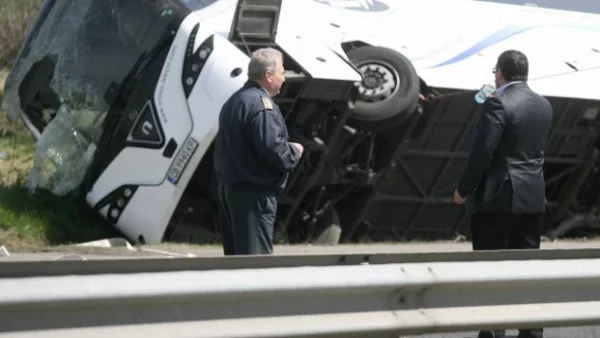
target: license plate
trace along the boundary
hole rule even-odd
[[[183,145],[176,156],[176,157],[169,170],[167,178],[169,182],[176,185],[179,180],[181,175],[185,169],[189,161],[197,148],[199,143],[193,138],[188,138]]]

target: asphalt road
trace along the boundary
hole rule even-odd
[[[43,252],[17,252],[6,248],[10,256],[4,256],[2,250],[2,243],[0,243],[0,261],[5,260],[44,260],[65,259],[124,258],[133,256],[146,257],[162,257],[166,256],[181,257],[191,256],[202,257],[209,257],[222,256],[223,252],[220,246],[205,246],[182,244],[165,244],[136,247],[131,246],[122,239],[113,239],[55,248],[45,248]],[[299,245],[276,245],[274,249],[274,255],[331,254],[371,253],[411,253],[434,252],[463,252],[472,250],[470,242],[439,241],[439,242],[382,243],[366,244],[356,244],[329,246]],[[541,249],[600,249],[600,238],[591,240],[566,240],[542,242]]]

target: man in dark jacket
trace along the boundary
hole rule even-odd
[[[527,85],[528,69],[528,60],[522,52],[509,50],[502,53],[498,58],[495,71],[496,92],[485,100],[476,126],[474,142],[470,151],[468,161],[454,194],[454,201],[459,204],[466,202],[470,215],[473,250],[522,249],[539,249],[542,223],[545,210],[544,152],[553,114],[552,107],[546,99],[532,91]],[[542,329],[535,330],[520,330],[519,338],[542,338]],[[479,332],[479,338],[491,338],[504,337],[504,331]]]
[[[215,144],[215,170],[219,186],[218,190],[220,214],[224,251],[225,255],[271,254],[273,250],[272,244],[277,205],[276,195],[283,191],[289,173],[298,163],[303,151],[302,145],[288,141],[288,133],[284,118],[271,97],[277,95],[285,79],[282,53],[273,48],[263,48],[252,53],[248,68],[248,81],[225,102],[220,113],[219,128]]]

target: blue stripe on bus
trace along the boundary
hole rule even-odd
[[[458,62],[467,58],[494,44],[507,39],[515,35],[534,28],[549,27],[557,27],[561,26],[569,28],[577,28],[590,31],[595,31],[600,33],[600,26],[590,25],[562,24],[555,24],[553,25],[522,26],[514,25],[505,27],[482,40],[466,50],[451,58],[436,65],[429,67],[430,68],[434,68],[444,66]],[[592,41],[590,41],[590,49],[592,46]]]

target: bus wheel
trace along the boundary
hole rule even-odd
[[[389,48],[368,46],[364,46],[350,50],[347,54],[350,60],[362,74],[363,80],[357,84],[359,97],[350,113],[349,124],[358,129],[373,131],[380,131],[392,128],[405,121],[414,112],[417,105],[420,89],[420,80],[412,63],[403,55]]]

